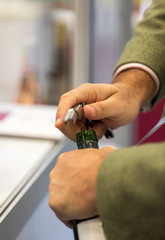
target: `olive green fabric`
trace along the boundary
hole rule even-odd
[[[126,63],[134,62],[141,63],[151,68],[156,74],[159,77],[161,86],[159,95],[154,100],[153,105],[164,95],[163,91],[165,84],[165,0],[153,0],[151,7],[145,12],[143,20],[136,26],[133,34],[133,38],[129,41],[124,50],[115,68],[116,72],[117,68]]]
[[[99,214],[108,240],[161,240],[165,239],[165,142],[157,144],[149,144],[116,150],[109,154],[101,166],[98,179],[98,202]]]
[[[99,214],[102,221],[104,230],[108,240],[161,240],[165,239],[165,142],[161,143],[150,144],[116,150],[109,154],[102,164],[99,172],[98,179],[97,198]],[[156,73],[160,80],[160,89],[158,95],[155,99],[156,102],[165,95],[165,0],[154,0],[151,6],[145,13],[143,21],[137,25],[132,39],[127,45],[115,69],[126,63],[135,62],[144,64],[152,69]]]

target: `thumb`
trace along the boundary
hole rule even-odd
[[[112,146],[106,146],[101,149],[105,150],[103,151],[108,154],[108,153],[113,151],[116,150],[116,147]]]
[[[110,117],[111,109],[112,109],[111,105],[108,100],[103,101],[99,102],[98,102],[87,105],[85,105],[83,109],[84,111],[85,116],[90,120],[99,120],[103,119],[107,117]]]

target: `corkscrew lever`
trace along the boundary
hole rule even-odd
[[[77,105],[72,108],[68,109],[68,110],[65,116],[63,122],[64,120],[65,125],[68,121],[71,121],[75,124],[77,120],[80,120],[83,114],[83,107],[84,105],[85,104],[81,103]]]

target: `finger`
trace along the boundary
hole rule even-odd
[[[67,137],[71,140],[74,141],[76,140],[76,134],[81,131],[85,129],[86,127],[85,121],[82,118],[82,121],[77,121],[75,125],[72,121],[68,121],[67,124],[65,124],[60,127],[60,131]]]
[[[108,126],[103,123],[104,122],[99,121],[95,123],[92,127],[93,130],[95,131],[98,138],[99,139],[101,139],[103,136],[108,127]]]
[[[124,113],[124,109],[125,109],[123,102],[124,101],[121,101],[117,95],[118,94],[114,94],[114,95],[107,99],[103,101],[98,102],[87,105],[84,106],[84,113],[86,117],[90,120],[99,120],[116,116],[120,114]]]
[[[58,128],[61,128],[63,124],[63,120],[65,115],[67,112],[67,110],[71,108],[77,104],[81,103],[82,102],[88,102],[89,97],[89,93],[90,94],[91,100],[90,102],[94,102],[92,100],[92,95],[93,97],[91,86],[87,84],[86,84],[81,85],[81,86],[66,93],[61,96],[56,115],[56,122],[55,126]],[[90,93],[89,92],[90,90]]]
[[[73,227],[72,222],[69,221],[65,222],[66,221],[62,222],[69,228],[72,229]]]
[[[62,95],[60,100],[56,116],[56,126],[57,128],[61,128],[63,124],[63,120],[66,113],[68,109],[72,107],[77,104],[82,102],[86,104],[92,103],[106,99],[107,97],[114,92],[113,88],[112,86],[111,88],[111,84],[93,84],[85,83],[87,84],[82,84],[81,86],[66,93]]]
[[[69,220],[65,221],[67,220],[61,220],[59,216],[57,216],[63,224],[65,224],[68,228],[72,229],[73,227],[72,221],[67,221]]]

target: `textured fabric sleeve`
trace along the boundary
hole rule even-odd
[[[104,230],[108,240],[152,240],[165,239],[165,142],[161,143],[149,144],[128,148],[116,150],[109,154],[102,164],[99,172],[98,181],[98,188],[97,195],[99,214],[102,221]]]
[[[143,64],[147,66],[154,71],[158,77],[160,81],[160,89],[158,94],[156,98],[154,99],[153,104],[154,104],[160,100],[164,94],[165,84],[165,0],[153,0],[152,4],[145,13],[142,21],[135,27],[132,39],[128,42],[115,68],[115,72],[121,65],[128,63],[135,62]]]

